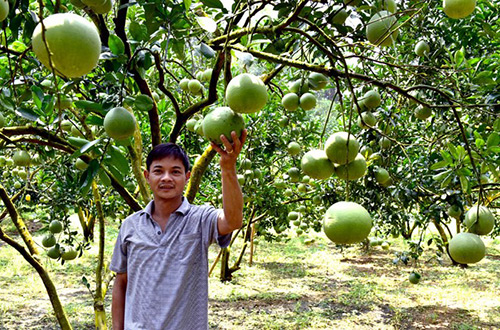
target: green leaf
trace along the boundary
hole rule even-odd
[[[449,163],[447,160],[444,160],[440,161],[434,164],[430,167],[431,170],[435,170],[440,169],[445,167],[450,164]]]
[[[79,150],[81,154],[83,154],[87,152],[99,142],[100,142],[100,139],[96,139],[96,140],[91,141],[83,146],[82,146],[80,150]]]
[[[184,2],[183,0],[186,12],[189,10],[192,2],[191,0],[184,0]]]
[[[22,106],[15,110],[16,114],[29,120],[34,121],[38,120],[41,114],[38,113],[33,110],[35,109],[28,108]]]
[[[454,61],[456,65],[456,67],[459,67],[462,63],[464,59],[465,56],[464,55],[465,50],[463,46],[462,47],[461,49],[456,51],[454,55]]]
[[[498,133],[494,132],[488,136],[487,143],[487,148],[496,147],[500,145],[500,136]]]
[[[110,146],[112,147],[108,149],[108,154],[111,158],[106,158],[106,162],[112,165],[118,169],[121,173],[123,175],[125,175],[129,173],[130,169],[130,167],[128,159],[121,153],[120,149],[115,146]]]
[[[134,105],[138,110],[143,111],[148,111],[152,109],[154,105],[154,102],[152,98],[147,95],[143,94],[142,94],[140,95],[139,95],[135,98]]]
[[[209,59],[214,57],[215,55],[215,51],[210,47],[204,43],[201,43],[200,47],[200,51],[205,57],[209,58]]]
[[[133,40],[139,41],[143,41],[147,40],[149,36],[148,35],[147,27],[143,24],[139,24],[139,23],[135,21],[131,21],[129,25],[129,32],[132,37]]]
[[[442,181],[441,186],[442,190],[443,189],[449,185],[453,178],[453,173],[451,173]]]
[[[475,141],[476,147],[479,149],[483,149],[481,148],[485,145],[485,141],[482,139],[476,139]]]
[[[100,180],[103,185],[107,186],[111,186],[111,180],[110,178],[105,171],[101,168],[100,168],[98,173],[99,177]]]
[[[110,49],[113,54],[118,56],[124,54],[125,50],[125,47],[123,42],[118,36],[114,35],[110,35],[109,37],[108,44]]]
[[[75,101],[74,103],[77,108],[83,109],[102,110],[103,110],[102,104],[96,103],[91,101],[83,100],[78,100],[80,101]]]
[[[221,1],[219,0],[200,0],[203,4],[211,8],[216,8],[225,10],[225,9]]]
[[[450,169],[448,170],[447,170],[432,176],[433,180],[438,181],[440,181],[444,179],[447,175],[451,174],[452,170]]]
[[[448,161],[449,164],[452,164],[453,163],[453,159],[449,153],[443,150],[440,151],[440,152],[444,160]]]
[[[172,40],[171,45],[172,48],[175,53],[180,60],[184,60],[185,56],[185,50],[184,52],[185,46],[185,42],[181,40]]]
[[[41,109],[42,107],[42,101],[44,98],[44,93],[42,89],[40,87],[33,85],[31,87],[33,99],[33,101],[35,105],[38,109]]]
[[[215,21],[209,17],[196,17],[196,19],[201,28],[211,33],[215,32],[217,28],[217,25]]]
[[[461,185],[462,190],[464,193],[468,191],[469,184],[467,178],[465,176],[461,175],[459,177]]]
[[[483,71],[481,72],[480,72],[474,77],[472,81],[476,84],[481,85],[492,85],[497,83],[492,79],[493,72],[491,71]]]
[[[456,147],[451,143],[448,144],[448,149],[449,149],[451,154],[454,158],[458,158]]]
[[[80,190],[82,195],[85,196],[87,195],[92,184],[93,179],[94,179],[98,172],[100,166],[98,161],[94,158],[89,164],[89,165],[86,170],[82,173],[82,175],[80,179]]]
[[[113,166],[110,163],[108,168],[114,178],[124,187],[123,176],[120,171]]]

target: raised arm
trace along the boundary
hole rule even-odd
[[[240,185],[237,179],[236,166],[236,162],[247,136],[246,128],[239,139],[234,131],[230,134],[234,143],[230,143],[226,137],[222,135],[221,139],[225,148],[223,149],[212,142],[212,147],[219,153],[220,157],[221,176],[222,184],[223,206],[223,214],[218,219],[218,231],[220,235],[228,234],[242,226],[243,214],[243,197]]]

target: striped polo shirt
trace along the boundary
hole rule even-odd
[[[127,273],[127,285],[125,305],[125,329],[131,330],[182,329],[196,330],[201,329],[208,329],[208,248],[211,243],[216,242],[222,247],[228,247],[232,234],[219,236],[217,226],[218,213],[223,211],[207,205],[202,206],[192,205],[184,198],[181,206],[170,216],[164,232],[152,217],[154,204],[152,200],[144,210],[134,213],[123,221],[118,235],[109,269],[117,273]]]

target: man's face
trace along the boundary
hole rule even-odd
[[[190,176],[190,172],[187,173],[181,160],[171,157],[166,157],[161,159],[153,161],[150,167],[149,172],[145,169],[144,174],[147,181],[150,186],[155,199],[165,199],[163,200],[176,199],[182,197],[185,186]]]

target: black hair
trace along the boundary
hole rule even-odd
[[[181,160],[185,168],[186,173],[190,170],[190,163],[187,155],[183,148],[178,145],[174,143],[168,142],[170,143],[163,143],[155,146],[149,153],[147,157],[146,162],[147,169],[149,172],[152,162],[156,160],[160,160],[167,157],[171,157]]]

